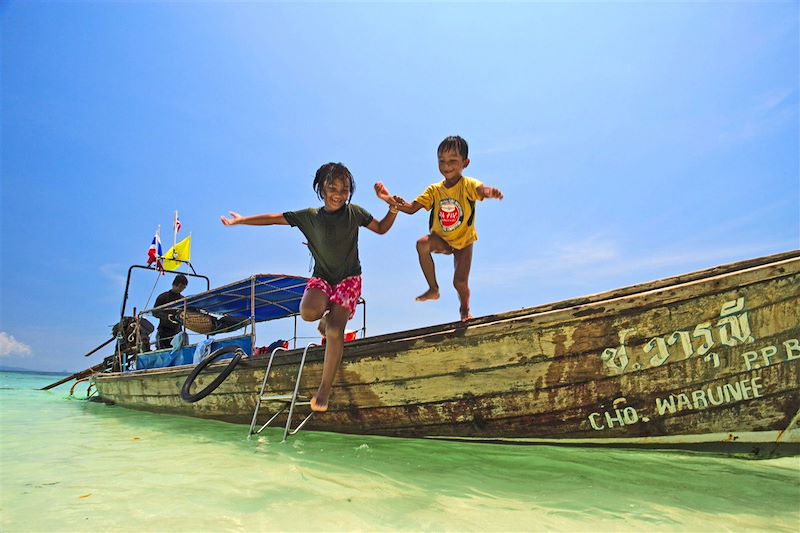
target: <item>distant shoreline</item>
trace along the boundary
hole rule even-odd
[[[70,372],[65,372],[41,371],[25,369],[13,367],[4,367],[0,366],[0,372],[18,373],[27,374],[54,375],[63,376],[70,375]]]

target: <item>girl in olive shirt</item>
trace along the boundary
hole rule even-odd
[[[327,410],[330,391],[343,353],[344,330],[348,320],[352,318],[361,295],[361,267],[358,254],[358,229],[363,226],[378,234],[385,234],[393,225],[397,212],[397,202],[380,182],[373,186],[378,197],[389,204],[389,210],[382,220],[378,221],[365,209],[350,203],[355,187],[351,172],[342,163],[327,163],[319,168],[314,178],[313,187],[318,196],[324,203],[323,207],[285,212],[281,214],[266,214],[244,217],[234,212],[229,212],[230,218],[220,217],[223,225],[288,225],[298,227],[305,236],[315,263],[313,276],[307,284],[299,309],[302,318],[307,321],[320,320],[320,329],[326,336],[326,349],[321,383],[318,390],[311,400],[311,410],[322,412]]]

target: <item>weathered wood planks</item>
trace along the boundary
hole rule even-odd
[[[549,305],[479,318],[467,324],[453,323],[364,339],[347,345],[328,413],[313,418],[307,428],[328,431],[415,437],[443,437],[623,445],[714,446],[745,443],[755,447],[777,442],[789,453],[797,453],[800,443],[797,421],[800,405],[800,252],[794,251]],[[128,407],[249,423],[263,375],[266,359],[252,359],[235,371],[212,395],[194,404],[183,403],[178,393],[191,368],[182,367],[95,376],[95,383],[102,399]],[[277,394],[292,389],[300,351],[292,351],[277,359],[270,380]],[[301,384],[301,394],[311,395],[320,381],[323,350],[310,350]],[[198,388],[211,381],[223,366],[215,365],[197,381]]]

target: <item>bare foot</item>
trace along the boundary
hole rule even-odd
[[[319,393],[315,394],[310,401],[310,406],[313,412],[323,412],[327,411],[328,407],[328,402],[327,397],[323,400],[318,399]]]
[[[467,308],[465,311],[464,308],[460,310],[461,319],[462,323],[473,319],[473,317]]]
[[[416,301],[438,300],[440,296],[438,289],[429,289],[422,294],[416,297]]]

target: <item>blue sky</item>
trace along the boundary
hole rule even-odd
[[[327,161],[345,162],[356,178],[355,202],[381,217],[386,210],[370,189],[377,179],[409,201],[438,179],[435,148],[445,135],[460,134],[470,142],[470,175],[504,191],[505,200],[480,203],[476,220],[478,235],[471,279],[474,316],[537,305],[800,247],[800,199],[798,109],[800,38],[797,2],[721,3],[407,3],[13,2],[0,5],[2,24],[2,261],[0,267],[0,364],[42,370],[79,370],[101,360],[81,356],[107,338],[118,315],[128,266],[142,261],[158,224],[167,248],[174,209],[193,238],[192,262],[218,286],[262,271],[308,275],[309,257],[296,228],[222,227],[218,218],[232,209],[248,216],[319,205],[311,187],[314,170]],[[385,237],[362,231],[360,242],[369,333],[376,334],[452,321],[459,317],[450,257],[436,257],[442,297],[438,302],[413,302],[425,286],[416,260],[415,241],[426,232],[427,214],[401,217]],[[136,277],[132,305],[144,307],[156,275]],[[259,333],[263,345],[292,331],[277,326]],[[168,289],[169,276],[155,290]]]

